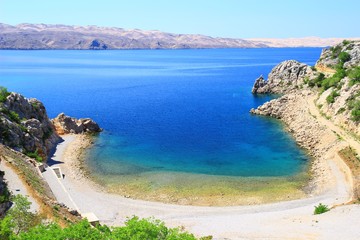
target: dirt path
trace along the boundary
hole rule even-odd
[[[15,195],[16,195],[20,194],[29,198],[27,199],[31,202],[30,211],[34,212],[34,213],[39,211],[40,209],[39,205],[35,199],[31,194],[31,191],[29,190],[29,186],[23,181],[21,179],[18,175],[10,165],[10,164],[5,161],[1,161],[0,164],[0,170],[4,171],[5,173],[5,177],[4,175],[5,180],[8,184],[8,189]]]
[[[321,115],[319,110],[316,105],[315,102],[317,99],[316,95],[312,97],[307,100],[308,103],[308,107],[310,114],[316,117],[318,122],[323,125],[327,127],[339,136],[347,143],[359,154],[360,154],[360,143],[352,136],[344,130],[336,125],[331,121],[327,119]]]

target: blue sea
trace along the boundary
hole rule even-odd
[[[294,59],[314,66],[321,52],[320,48],[288,48],[274,49],[263,49],[157,50],[71,51],[0,51],[0,85],[29,97],[37,98],[45,104],[48,113],[51,118],[62,112],[78,118],[89,117],[97,121],[104,130],[96,139],[94,147],[90,150],[86,162],[91,170],[99,176],[138,176],[142,174],[161,173],[186,173],[219,176],[244,177],[271,177],[292,176],[306,171],[309,161],[305,151],[299,148],[280,122],[274,119],[251,115],[248,111],[277,96],[256,96],[251,94],[252,83],[260,74],[267,75],[275,65],[284,60]]]

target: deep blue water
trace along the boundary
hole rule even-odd
[[[275,65],[284,60],[293,59],[313,65],[320,54],[321,48],[285,48],[283,49],[223,49],[201,50],[142,50],[110,51],[0,51],[0,85],[29,97],[39,98],[45,105],[51,118],[62,112],[77,117],[90,117],[97,121],[104,129],[91,152],[88,162],[92,169],[102,174],[113,175],[127,175],[155,171],[170,171],[232,176],[285,176],[294,175],[306,169],[308,157],[283,130],[281,123],[273,119],[250,115],[249,110],[260,105],[275,96],[265,96],[259,97],[251,95],[251,88],[255,78],[262,74],[266,76]]]

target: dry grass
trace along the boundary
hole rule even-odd
[[[338,152],[339,155],[348,166],[352,172],[354,185],[354,195],[355,201],[360,202],[360,159],[356,152],[350,147],[347,147]]]
[[[42,177],[38,173],[35,167],[29,158],[22,154],[14,151],[0,144],[0,158],[8,163],[9,167],[15,171],[21,180],[27,188],[28,192],[35,200],[39,204],[40,208],[40,216],[47,219],[51,219],[57,222],[62,226],[66,226],[70,222],[76,222],[79,218],[69,213],[67,209],[60,206],[58,204],[48,185]]]

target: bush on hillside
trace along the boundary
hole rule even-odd
[[[360,66],[356,66],[358,67],[352,68],[352,69],[348,71],[348,76],[350,79],[350,86],[351,86],[360,82]]]
[[[10,92],[7,91],[7,88],[0,86],[0,102],[5,102],[8,95],[9,97],[10,93]]]
[[[335,98],[341,95],[336,91],[332,91],[327,97],[326,100],[328,104],[333,103],[335,102]]]
[[[340,52],[338,56],[338,57],[340,61],[340,62],[344,63],[350,60],[351,58],[350,54],[346,52]]]

